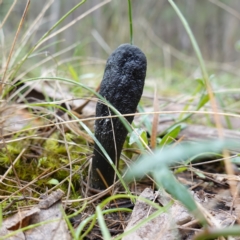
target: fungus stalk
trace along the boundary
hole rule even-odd
[[[103,78],[100,88],[99,94],[104,98],[122,114],[128,114],[135,113],[143,91],[144,84],[146,73],[147,61],[143,52],[135,46],[128,44],[123,44],[118,47],[110,56],[107,61]],[[109,117],[110,118],[97,119],[95,123],[95,136],[117,167],[120,156],[128,131],[122,123],[117,117],[113,118]],[[92,160],[91,179],[91,186],[96,189],[104,189],[114,183],[115,175],[114,170],[96,143],[94,144],[94,155]],[[96,117],[103,117],[115,115],[109,108],[109,107],[99,101],[96,107]],[[131,124],[133,120],[134,116],[129,116],[125,119]],[[106,182],[105,184],[100,176],[101,174]]]

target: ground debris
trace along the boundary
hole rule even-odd
[[[158,216],[144,224],[123,238],[123,240],[136,240],[169,239],[174,240],[176,239],[183,240],[193,239],[194,236],[202,230],[200,225],[196,219],[177,201],[175,201],[168,211],[158,215]],[[191,192],[199,208],[206,218],[209,224],[213,228],[221,228],[231,226],[235,224],[237,218],[236,215],[236,209],[232,211],[229,206],[232,201],[229,190],[223,189],[217,190],[217,194],[210,194],[202,189],[198,190]],[[145,202],[137,199],[137,201],[127,226],[124,231],[126,233],[130,230],[138,225],[142,221],[146,219],[157,210],[155,209]],[[152,201],[156,201],[165,206],[170,199],[167,200],[165,194],[157,192],[154,193],[152,189],[146,188],[140,196]],[[240,239],[234,237],[230,239]]]
[[[163,213],[158,216],[145,224],[138,229],[132,233],[123,238],[123,240],[138,240],[142,239],[146,240],[159,239],[165,240],[170,239],[181,239],[181,232],[177,229],[177,224],[183,224],[192,221],[192,216],[188,213],[186,209],[176,202],[172,206],[170,211],[167,213]],[[132,215],[128,224],[124,232],[126,232],[135,226],[140,222],[156,211],[156,209],[152,208],[147,203],[137,199],[137,202],[134,208]],[[140,196],[145,198],[151,200],[155,199],[155,195],[150,188],[146,188]]]
[[[57,191],[49,196],[58,196],[57,200],[53,203],[52,201],[48,208],[42,209],[38,206],[33,207],[28,210],[20,210],[14,215],[3,221],[2,227],[0,229],[0,239],[4,239],[15,240],[19,239],[23,240],[40,240],[44,239],[59,240],[57,239],[66,240],[72,239],[69,233],[68,228],[63,216],[64,211],[61,203],[59,200],[59,196],[64,196],[58,191]],[[25,231],[20,230],[25,227],[29,227],[33,224],[33,227]]]
[[[64,192],[60,189],[59,189],[55,191],[45,198],[39,202],[38,207],[41,209],[47,209],[52,206],[52,205],[58,201],[64,196]]]

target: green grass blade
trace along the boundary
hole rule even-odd
[[[129,20],[130,34],[130,42],[132,46],[133,44],[133,29],[132,14],[132,5],[131,0],[128,0],[128,8]]]
[[[104,239],[105,240],[111,240],[111,236],[109,232],[108,228],[105,222],[102,211],[100,207],[101,206],[97,206],[96,210],[97,218],[100,228],[102,235]]]
[[[94,214],[90,216],[82,221],[77,228],[75,232],[75,238],[78,239],[83,239],[91,230],[94,226],[96,222],[96,214]],[[113,209],[103,210],[102,213],[104,214],[108,214],[116,212],[129,212],[132,210],[125,208],[115,208],[117,209]],[[90,221],[91,223],[87,230],[85,232],[84,230],[84,234],[81,235],[82,232],[86,226]]]
[[[25,82],[29,82],[37,80],[45,80],[56,81],[56,80],[64,82],[73,84],[83,88],[87,90],[96,96],[100,99],[106,104],[107,104],[112,111],[117,115],[124,125],[129,132],[133,131],[132,130],[131,126],[127,120],[122,116],[120,112],[119,112],[104,98],[99,94],[92,89],[85,85],[81,83],[77,82],[73,80],[64,78],[45,77],[43,78],[33,78],[24,80],[16,84],[16,86],[20,84]],[[128,193],[130,193],[129,189],[125,183],[119,172],[109,156],[105,150],[99,142],[94,136],[91,132],[87,127],[85,127],[87,126],[80,121],[79,122],[82,126],[94,140],[98,145],[105,155],[105,156],[111,165],[114,169],[116,173],[124,188]],[[142,151],[144,150],[140,140],[135,142],[137,143],[137,144]],[[76,119],[76,118],[74,115],[73,117]]]
[[[109,163],[113,168],[117,175],[124,188],[129,195],[130,193],[130,191],[117,168],[108,154],[102,146],[100,142],[96,139],[94,135],[88,127],[80,120],[73,114],[69,111],[58,105],[49,103],[50,102],[45,102],[47,103],[32,103],[27,105],[32,106],[45,106],[57,108],[65,112],[73,118],[78,121],[81,126],[95,142],[99,147],[100,149],[103,153],[106,158],[109,162]]]
[[[179,17],[185,28],[192,44],[195,52],[197,56],[198,60],[200,64],[201,69],[203,76],[205,84],[207,84],[209,81],[209,79],[205,64],[199,47],[195,38],[192,32],[188,23],[183,15],[173,0],[168,0],[171,5]]]
[[[224,228],[208,228],[198,234],[194,237],[194,240],[207,240],[216,239],[219,237],[227,237],[240,236],[240,229],[239,225],[235,225],[237,226],[233,226]],[[232,239],[237,239],[235,238],[234,238]]]
[[[43,35],[35,45],[35,46],[31,48],[29,52],[25,55],[21,61],[17,66],[15,70],[11,76],[11,78],[14,78],[16,75],[18,71],[29,56],[35,51],[37,47],[39,47],[41,42],[56,28],[74,11],[88,0],[83,0],[71,9],[59,20]]]
[[[170,144],[173,140],[173,139],[177,138],[177,137],[181,130],[181,125],[177,125],[172,128],[170,130],[162,139],[159,145],[159,146],[163,146],[167,144]]]
[[[199,211],[197,206],[192,196],[187,189],[183,185],[178,182],[170,170],[166,167],[162,167],[160,171],[155,171],[153,172],[153,176],[157,183],[161,186],[163,186],[166,191],[171,194],[174,198],[178,200],[185,205],[186,208],[191,212],[195,214],[196,218],[198,218],[203,225],[207,225],[207,221],[202,213]]]
[[[83,84],[70,79],[58,77],[38,77],[36,78],[32,78],[23,80],[17,83],[14,87],[15,87],[23,83],[28,82],[39,80],[59,81],[72,84],[84,89],[88,91],[97,97],[113,111],[118,117],[124,125],[128,131],[129,132],[133,131],[132,130],[131,126],[129,123],[121,113],[116,109],[104,98],[98,93],[89,87]],[[144,150],[139,140],[137,143],[139,148],[143,151]]]

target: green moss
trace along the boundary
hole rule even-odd
[[[28,187],[33,189],[31,196],[36,197],[45,192],[46,188],[51,189],[55,185],[61,183],[59,186],[63,191],[67,192],[69,184],[70,174],[72,174],[71,179],[71,188],[73,193],[72,199],[79,197],[78,188],[79,190],[79,174],[78,170],[81,168],[81,164],[86,161],[77,161],[82,155],[85,159],[90,150],[86,146],[85,142],[82,138],[71,133],[66,133],[64,140],[62,135],[55,131],[45,142],[41,142],[28,140],[19,141],[8,143],[5,148],[4,147],[0,153],[0,168],[1,174],[5,173],[7,169],[11,168],[4,182],[0,187],[0,195],[10,195],[20,189],[16,181],[16,176],[22,184],[21,187],[37,178],[37,181]],[[11,165],[25,147],[26,148],[25,152],[20,157],[14,164],[14,170]],[[72,162],[72,172],[70,172],[69,161],[69,154]],[[30,147],[32,146],[39,146],[37,152]],[[13,181],[9,181],[6,179],[13,179]],[[18,196],[22,196],[21,191]],[[48,175],[44,176],[45,174],[52,173]],[[38,177],[43,174],[42,178]],[[15,135],[13,138],[17,138]],[[67,148],[65,147],[67,142]]]

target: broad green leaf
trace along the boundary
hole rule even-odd
[[[205,105],[209,100],[209,95],[207,94],[203,94],[198,104],[197,109],[199,109]]]
[[[39,159],[38,162],[38,167],[41,167],[43,163],[45,163],[47,161],[47,157],[43,157]]]
[[[204,82],[203,79],[197,78],[198,79],[194,79],[203,87],[204,86]]]
[[[174,198],[179,200],[182,202],[187,202],[188,208],[189,209],[192,211],[196,209],[197,207],[192,197],[189,192],[183,185],[178,182],[174,176],[169,170],[168,168],[163,168],[160,172],[154,171],[153,174],[154,179],[162,186],[163,186],[166,191],[171,194]]]
[[[147,134],[145,130],[140,128],[139,128],[134,129],[130,134],[129,141],[129,145],[132,145],[133,143],[137,143],[138,140],[139,142],[139,137],[141,137],[145,144],[148,144]]]
[[[206,178],[204,174],[198,171],[195,171],[195,175],[196,174],[201,178],[205,179]]]
[[[187,170],[189,168],[185,167],[181,167],[177,168],[174,172],[174,174],[182,173],[183,172]]]
[[[55,185],[59,184],[59,181],[56,179],[52,179],[48,181],[48,184]]]
[[[163,186],[165,190],[169,193],[176,199],[183,203],[188,210],[197,215],[198,219],[200,219],[202,223],[202,224],[206,224],[206,222],[205,218],[202,214],[198,209],[196,204],[192,196],[187,189],[181,184],[177,181],[173,174],[169,170],[166,166],[159,171],[155,171],[153,172],[153,176],[157,183],[161,186]]]
[[[240,157],[238,156],[239,157],[235,157],[231,159],[231,162],[236,164],[240,164]]]
[[[181,130],[181,125],[177,125],[175,126],[171,129],[170,130],[162,139],[159,145],[159,146],[163,146],[171,143],[172,141],[173,143],[173,139],[175,139],[178,135]]]
[[[236,141],[226,140],[223,141],[219,140],[214,141],[213,140],[209,141],[190,143],[182,143],[181,145],[173,146],[167,146],[163,148],[156,150],[153,155],[145,155],[138,160],[134,163],[132,165],[125,177],[126,180],[129,181],[133,180],[135,178],[140,178],[149,173],[153,171],[160,170],[164,167],[173,165],[176,163],[183,162],[192,157],[201,154],[204,156],[204,153],[215,152],[219,152],[225,149],[232,148],[232,147],[236,148],[240,146],[240,143]]]

